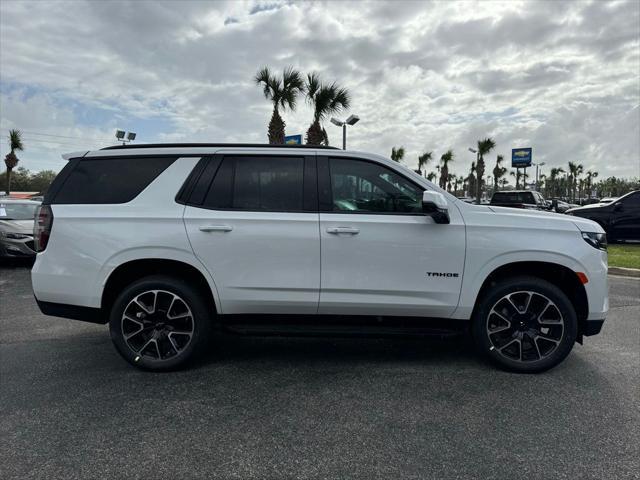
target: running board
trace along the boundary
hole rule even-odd
[[[290,316],[273,315],[254,317],[230,315],[223,315],[218,318],[223,321],[219,326],[226,333],[249,336],[325,337],[369,337],[373,338],[386,337],[434,337],[447,338],[457,336],[468,331],[469,322],[449,319],[396,318],[390,317],[331,317],[325,318],[317,316]]]

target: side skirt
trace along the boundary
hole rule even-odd
[[[470,323],[466,320],[413,317],[385,317],[324,315],[222,315],[217,317],[218,327],[221,331],[231,334],[253,336],[334,337],[435,337],[445,338],[467,334]]]

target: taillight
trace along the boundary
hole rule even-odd
[[[51,207],[48,205],[41,205],[36,211],[34,227],[34,243],[36,252],[40,252],[44,251],[48,243],[53,222],[53,213]]]

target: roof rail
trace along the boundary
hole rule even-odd
[[[264,144],[242,143],[164,143],[160,144],[140,144],[116,145],[102,148],[101,150],[137,149],[152,148],[180,148],[217,147],[221,148],[230,147],[240,147],[275,148],[297,148],[320,149],[329,149],[336,150],[338,147],[317,145],[304,145],[282,144]]]

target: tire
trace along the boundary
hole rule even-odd
[[[569,298],[556,286],[542,279],[528,276],[519,276],[504,279],[491,286],[479,303],[472,319],[472,334],[474,342],[479,352],[489,358],[493,363],[506,370],[522,373],[536,373],[545,371],[557,365],[565,359],[572,349],[577,337],[577,318],[575,310]]]
[[[159,371],[174,370],[185,366],[201,353],[207,345],[210,334],[211,314],[201,292],[181,279],[162,275],[154,275],[137,280],[125,288],[117,297],[110,312],[109,323],[111,338],[117,350],[123,358],[133,365],[144,370]]]

